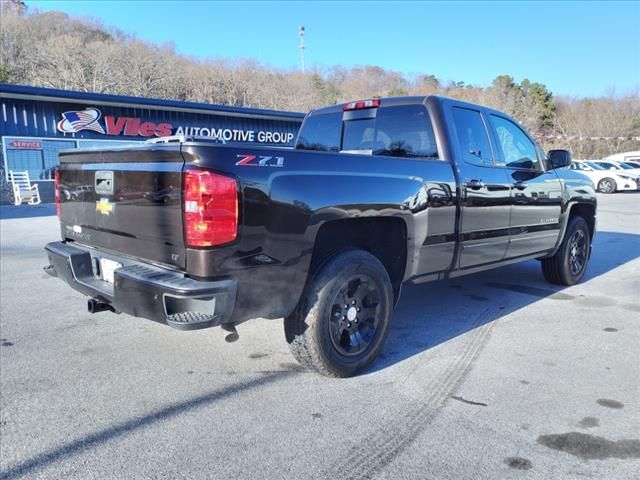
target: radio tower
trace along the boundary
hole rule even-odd
[[[304,41],[305,28],[302,24],[299,28],[300,42],[300,46],[299,46],[301,53],[301,62],[302,72],[305,73],[305,69],[304,48],[305,50]]]

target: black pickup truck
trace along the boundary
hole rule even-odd
[[[220,325],[237,339],[236,325],[254,317],[284,318],[284,330],[293,354],[304,365],[326,375],[349,376],[371,364],[383,346],[404,281],[422,282],[450,278],[525,260],[538,258],[547,281],[572,286],[584,276],[596,224],[596,197],[591,180],[566,168],[571,162],[569,151],[555,150],[546,154],[517,122],[498,111],[450,99],[430,96],[371,99],[323,108],[308,113],[293,149],[214,144],[198,139],[173,139],[120,149],[61,152],[56,188],[62,240],[45,246],[50,264],[45,270],[90,297],[89,312],[123,312],[188,330]]]

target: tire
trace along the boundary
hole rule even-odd
[[[607,193],[605,194],[615,193],[617,189],[617,185],[614,179],[608,177],[603,179],[598,182],[597,191],[601,193]]]
[[[560,247],[554,256],[548,258],[542,259],[541,264],[544,277],[548,282],[561,285],[570,286],[578,283],[582,278],[586,270],[590,252],[590,244],[591,238],[588,225],[583,217],[579,216],[574,216],[569,218],[569,223]]]
[[[295,358],[300,364],[325,376],[338,377],[349,377],[373,363],[383,346],[387,337],[393,309],[393,290],[387,271],[376,257],[362,250],[349,250],[336,255],[321,267],[308,283],[296,310],[284,322],[285,337]]]

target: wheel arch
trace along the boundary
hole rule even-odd
[[[594,191],[592,198],[582,199],[574,199],[568,203],[560,218],[560,227],[556,244],[553,250],[539,259],[552,257],[557,252],[561,245],[571,218],[575,216],[582,216],[588,224],[591,241],[593,241],[597,225],[597,219],[596,215],[597,209],[597,204]]]
[[[384,265],[393,286],[394,302],[398,301],[405,273],[407,260],[407,226],[403,219],[396,217],[383,217],[350,218],[330,220],[322,224],[317,233],[314,245],[308,278],[312,277],[327,261],[340,252],[351,249],[361,249],[375,256]]]
[[[584,218],[587,223],[591,239],[593,238],[595,232],[596,224],[596,205],[591,203],[576,203],[571,206],[569,213],[569,219],[573,216],[580,216]]]

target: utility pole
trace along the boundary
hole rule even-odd
[[[305,69],[304,48],[305,50],[304,42],[305,28],[302,24],[299,28],[300,42],[300,46],[299,46],[301,53],[301,62],[302,72],[305,73]]]

